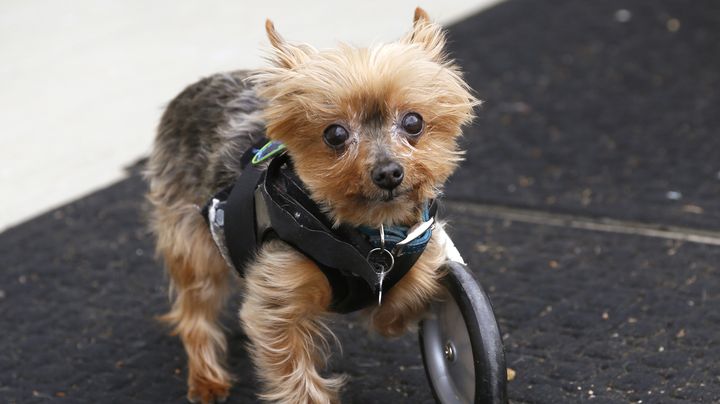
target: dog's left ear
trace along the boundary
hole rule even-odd
[[[445,34],[440,25],[431,21],[429,16],[424,9],[417,7],[414,14],[413,30],[405,36],[402,41],[406,43],[416,44],[428,52],[433,59],[437,61],[442,61],[445,57],[445,47],[446,43]]]
[[[277,31],[272,21],[267,18],[265,26],[268,38],[273,48],[275,57],[271,61],[279,67],[291,69],[306,61],[312,53],[316,52],[313,48],[307,45],[297,45],[288,43]]]

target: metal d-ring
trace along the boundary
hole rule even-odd
[[[383,275],[388,273],[394,266],[394,257],[391,252],[383,248],[378,247],[378,248],[371,249],[366,258],[367,260],[372,266],[377,275]],[[383,264],[387,260],[387,265]]]
[[[372,265],[374,270],[379,276],[383,276],[389,272],[394,266],[395,261],[392,252],[391,252],[385,248],[385,242],[384,227],[381,223],[379,231],[380,233],[380,246],[369,251],[366,260]]]
[[[380,224],[380,247],[369,250],[366,260],[370,263],[378,278],[377,282],[378,300],[378,305],[382,304],[382,296],[383,282],[386,275],[388,273],[393,269],[395,261],[393,254],[385,248],[385,241],[384,228],[383,224]]]

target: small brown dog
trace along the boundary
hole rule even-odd
[[[416,224],[427,201],[435,198],[462,157],[456,142],[462,126],[471,122],[475,101],[455,64],[446,57],[444,32],[419,7],[415,13],[413,29],[398,42],[363,49],[342,45],[337,49],[319,51],[305,44],[292,44],[282,40],[269,20],[265,27],[274,52],[272,67],[254,72],[236,72],[214,75],[188,87],[170,103],[161,120],[147,172],[158,251],[164,259],[171,280],[172,310],[163,317],[181,338],[188,356],[188,399],[205,403],[227,397],[232,378],[224,366],[226,340],[217,319],[232,284],[229,268],[198,209],[219,190],[234,183],[241,173],[240,155],[264,136],[285,144],[299,178],[334,224],[371,227]],[[241,323],[250,341],[252,358],[262,384],[261,399],[286,403],[337,403],[344,378],[320,376],[329,354],[328,339],[331,333],[323,321],[330,315],[332,292],[328,279],[314,262],[280,240],[266,242],[244,270]],[[422,316],[431,300],[442,295],[439,269],[446,258],[442,226],[437,227],[420,258],[403,278],[384,295],[381,305],[366,308],[372,328],[384,336],[400,336]]]

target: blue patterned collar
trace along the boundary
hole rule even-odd
[[[434,226],[434,219],[430,213],[430,205],[427,201],[424,205],[422,215],[422,221],[412,227],[402,226],[392,226],[384,228],[385,248],[390,251],[396,256],[400,256],[409,253],[415,253],[424,250],[431,237]],[[366,226],[361,226],[356,229],[368,237],[369,242],[376,248],[382,248],[382,239],[380,233],[380,229]],[[406,240],[409,236],[413,236],[413,238]],[[418,232],[419,234],[412,234]]]

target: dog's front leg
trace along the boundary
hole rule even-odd
[[[330,286],[325,276],[312,261],[280,241],[273,241],[265,245],[254,263],[249,266],[246,273],[245,294],[240,316],[243,327],[250,340],[249,351],[263,385],[262,399],[273,402],[286,403],[310,403],[317,404],[338,402],[338,392],[344,381],[342,377],[324,378],[319,373],[319,368],[325,366],[330,350],[329,338],[333,335],[322,321],[327,314],[332,295]]]

